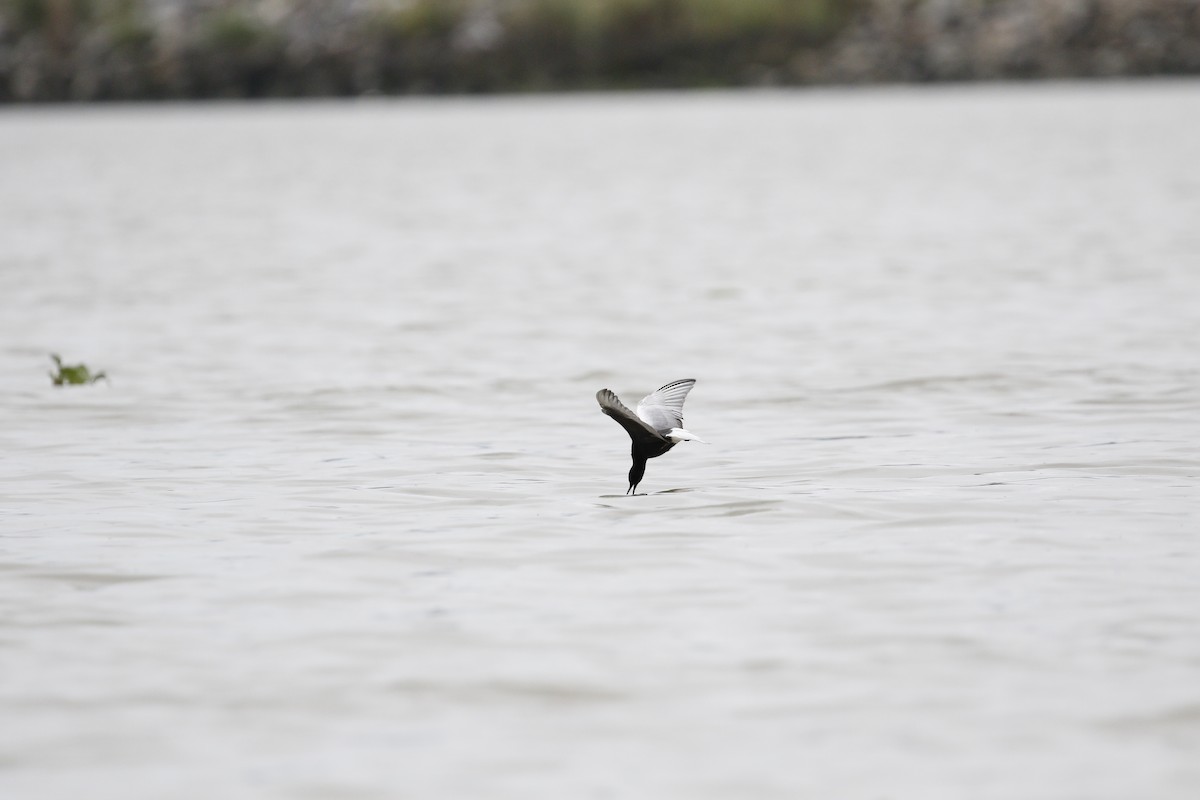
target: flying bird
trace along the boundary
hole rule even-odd
[[[628,475],[629,487],[626,494],[634,494],[644,474],[647,460],[664,454],[679,442],[692,440],[708,443],[682,428],[682,410],[685,399],[695,383],[695,379],[681,379],[669,383],[643,398],[637,405],[636,414],[628,409],[610,389],[602,389],[595,395],[603,413],[611,417],[626,430],[632,441],[631,455],[632,465]]]

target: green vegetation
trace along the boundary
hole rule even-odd
[[[826,44],[865,0],[515,0],[491,4],[476,0],[375,0],[364,7],[304,3],[294,0],[286,18],[269,17],[257,2],[202,3],[181,1],[182,25],[170,33],[156,28],[147,0],[0,0],[0,52],[21,53],[28,64],[0,61],[0,99],[118,99],[144,97],[244,97],[426,92],[482,92],[611,87],[740,85],[759,82],[766,72],[778,72],[789,82],[803,82],[803,76],[788,73],[797,52]],[[35,47],[14,48],[25,37],[37,42]]]
[[[1087,13],[1041,13],[1040,0],[499,0],[369,0],[347,4],[292,0],[173,0],[170,15],[153,14],[160,0],[0,0],[0,102],[169,98],[325,96],[379,94],[721,86],[1046,77],[1063,78],[1101,75],[1200,74],[1200,19],[1193,0],[1090,0]]]
[[[460,0],[417,0],[410,4],[398,7],[381,7],[372,11],[366,21],[366,26],[384,34],[400,40],[412,38],[448,38],[457,28],[470,8],[469,4]]]
[[[107,380],[106,374],[102,371],[93,374],[85,364],[65,365],[57,354],[51,354],[50,358],[55,362],[56,372],[49,373],[54,386],[75,385],[89,385],[101,380]]]
[[[247,51],[271,39],[273,34],[266,24],[242,10],[230,8],[214,12],[205,19],[201,31],[201,42],[220,50]]]
[[[144,13],[140,0],[113,0],[105,15],[105,24],[114,48],[119,51],[133,51],[146,50],[153,44],[155,33]]]
[[[54,29],[68,28],[91,19],[96,8],[100,4],[95,0],[6,0],[6,10],[11,20],[23,29],[48,31]]]

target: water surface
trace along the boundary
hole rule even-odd
[[[749,798],[1192,798],[1200,785],[1200,361],[1200,91],[1186,82],[1117,85],[3,110],[0,122],[0,788],[22,798]],[[650,463],[638,497],[625,497],[628,438],[594,403],[603,386],[632,402],[662,382],[695,376],[686,426],[713,445],[686,443]],[[109,372],[108,384],[56,390],[45,375],[51,351]]]

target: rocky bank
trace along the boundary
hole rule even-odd
[[[661,0],[346,0],[337,4],[314,0],[0,0],[0,102],[24,102],[276,97],[591,89],[1064,78],[1200,74],[1200,0]]]

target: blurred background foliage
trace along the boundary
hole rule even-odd
[[[0,101],[42,101],[294,96],[808,84],[823,83],[1085,77],[1200,73],[1200,0],[347,0],[337,3],[314,0],[0,0]]]

